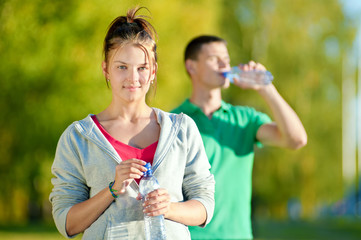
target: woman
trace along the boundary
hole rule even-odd
[[[54,187],[50,196],[53,207],[53,214],[57,229],[68,238],[84,231],[83,239],[114,239],[118,237],[124,239],[144,239],[144,213],[151,216],[164,215],[167,239],[191,239],[187,225],[205,226],[212,219],[214,204],[214,180],[209,171],[210,166],[207,159],[199,132],[194,122],[187,115],[167,113],[159,109],[149,107],[146,103],[146,95],[151,85],[155,84],[157,68],[156,45],[154,41],[155,31],[152,25],[141,16],[136,15],[140,7],[128,11],[127,15],[116,18],[111,24],[104,41],[104,60],[102,64],[103,73],[112,91],[112,101],[106,109],[97,115],[91,114],[81,121],[75,122],[66,129],[59,141],[52,169]],[[146,162],[150,162],[155,176],[159,181],[161,188],[148,194],[143,206],[139,196],[139,180],[146,169],[144,166]]]

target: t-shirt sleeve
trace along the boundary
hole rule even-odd
[[[259,141],[258,141],[256,137],[258,129],[264,124],[272,122],[271,118],[266,114],[255,110],[256,109],[250,108],[251,114],[252,123],[253,127],[252,128],[254,131],[255,141],[256,145],[258,148],[262,148],[263,146],[263,144]]]

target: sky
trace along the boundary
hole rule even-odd
[[[356,21],[357,17],[360,23],[361,19],[361,0],[340,0],[341,4],[342,2],[344,12],[350,17],[355,19]]]

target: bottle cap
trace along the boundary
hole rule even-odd
[[[147,176],[151,176],[152,174],[151,164],[148,162],[143,166],[148,169],[146,170],[148,171],[143,172],[144,176],[143,174],[143,177]]]
[[[151,170],[151,165],[148,161],[144,166],[145,167],[149,170],[150,168]]]
[[[221,75],[226,78],[227,78],[227,77],[230,72],[222,72]]]
[[[222,72],[221,75],[225,78],[226,78],[231,82],[229,83],[234,83],[233,78],[238,76],[234,76],[236,75],[231,73],[233,72],[227,71],[226,72]]]

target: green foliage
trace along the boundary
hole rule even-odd
[[[261,205],[267,208],[272,215],[283,216],[286,202],[289,197],[299,197],[306,209],[304,214],[309,216],[319,202],[333,200],[341,195],[341,65],[341,57],[345,48],[349,46],[354,36],[354,31],[344,17],[336,0],[325,1],[247,0],[208,0],[110,1],[93,0],[89,1],[50,1],[34,0],[30,1],[9,0],[0,2],[0,82],[1,86],[0,103],[1,114],[0,123],[0,193],[0,222],[24,222],[39,218],[51,220],[51,210],[48,198],[51,187],[51,175],[50,170],[57,142],[62,132],[72,121],[84,118],[87,114],[100,112],[109,104],[111,97],[101,71],[102,51],[102,42],[109,24],[118,15],[125,14],[127,9],[136,5],[147,6],[153,17],[152,22],[157,30],[159,37],[158,45],[159,65],[156,97],[150,100],[151,105],[170,111],[191,94],[190,82],[183,67],[183,50],[190,39],[201,34],[215,34],[227,39],[233,64],[254,60],[261,62],[274,74],[276,87],[299,115],[308,131],[309,143],[307,147],[297,152],[267,148],[257,152],[254,181],[254,191]],[[268,112],[267,107],[255,93],[232,88],[224,92],[225,99],[235,104],[251,105],[262,111]]]

